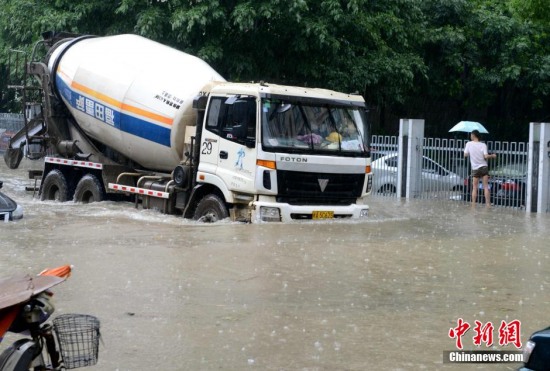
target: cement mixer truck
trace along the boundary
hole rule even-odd
[[[372,179],[365,102],[361,96],[320,89],[277,85],[264,82],[248,83],[229,83],[201,59],[136,35],[119,35],[102,37],[47,33],[35,48],[25,71],[38,86],[24,86],[25,91],[38,91],[40,98],[26,101],[25,128],[13,138],[4,159],[11,168],[17,167],[23,153],[34,158],[45,156],[38,192],[42,200],[74,201],[84,203],[109,199],[129,200],[142,207],[204,221],[215,221],[229,217],[233,220],[251,222],[289,221],[303,219],[366,218],[369,210],[364,198],[371,192]],[[40,49],[45,51],[37,58]]]

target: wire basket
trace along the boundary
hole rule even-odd
[[[98,357],[100,334],[100,324],[99,319],[91,315],[77,314],[65,314],[57,317],[52,321],[57,338],[65,369],[70,369],[95,365],[97,363]]]

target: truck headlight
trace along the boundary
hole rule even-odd
[[[260,208],[260,219],[263,221],[273,222],[274,221],[281,221],[280,210],[279,208],[275,207],[267,207],[263,206],[261,207]]]
[[[19,205],[18,204],[16,208],[13,212],[12,210],[12,219],[14,220],[21,219],[23,216],[23,208]]]
[[[528,340],[523,350],[523,361],[526,365],[529,361],[529,359],[536,345],[536,343],[530,340]]]
[[[370,177],[368,174],[367,177],[368,177],[367,184],[366,188],[365,193],[367,193],[371,192],[372,186],[373,176],[371,173]]]

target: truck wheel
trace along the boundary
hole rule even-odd
[[[224,202],[218,196],[214,194],[209,194],[200,200],[195,210],[194,214],[193,219],[203,222],[215,222],[227,218],[229,214]]]
[[[96,176],[92,174],[87,174],[81,178],[76,187],[74,198],[74,202],[88,203],[93,202],[98,202],[103,201],[105,197],[102,185]]]
[[[41,199],[42,201],[49,200],[64,202],[68,200],[68,184],[66,179],[62,172],[56,169],[54,169],[48,173],[44,180],[42,184]]]

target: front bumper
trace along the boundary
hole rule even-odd
[[[282,203],[262,201],[256,201],[252,203],[253,207],[252,216],[252,222],[271,221],[275,221],[288,222],[296,220],[305,220],[313,218],[313,212],[332,212],[335,219],[345,218],[352,219],[365,219],[368,215],[369,205],[355,204],[343,206],[327,205],[291,205],[287,203]],[[272,219],[268,220],[262,220],[262,208],[277,209],[279,210],[280,221]]]
[[[6,212],[4,211],[0,211],[0,222],[3,221],[7,222],[8,221],[18,220],[22,218],[23,216],[23,211],[22,207],[18,205],[15,210]]]

